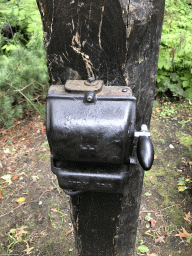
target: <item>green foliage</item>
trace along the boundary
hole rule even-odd
[[[140,245],[137,249],[142,253],[146,253],[149,252],[149,251],[148,247],[144,245]]]
[[[157,88],[156,93],[161,92],[165,92],[169,89],[173,94],[173,96],[180,96],[185,97],[191,99],[192,97],[192,7],[189,0],[166,0],[165,7],[165,12],[164,21],[161,40],[161,44],[159,58],[157,78]]]
[[[1,23],[5,23],[10,25],[14,27],[16,26],[20,26],[21,30],[25,30],[25,31],[30,38],[33,33],[38,33],[41,37],[43,36],[43,32],[41,23],[41,19],[39,11],[35,0],[12,0],[8,2],[5,0],[0,0],[0,17]]]
[[[41,102],[44,102],[47,93],[48,85],[48,74],[46,64],[46,56],[42,38],[42,26],[39,12],[37,8],[35,0],[13,0],[9,2],[0,1],[1,10],[0,11],[1,31],[5,27],[5,23],[18,28],[11,39],[8,39],[0,35],[0,112],[1,110],[0,122],[2,122],[8,127],[13,125],[15,118],[21,117],[24,109],[33,107],[38,112],[42,115],[44,114],[44,107]],[[27,41],[25,38],[27,34]]]

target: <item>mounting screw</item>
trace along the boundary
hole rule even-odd
[[[127,89],[122,89],[122,92],[127,92]]]
[[[90,102],[93,100],[93,95],[89,94],[87,97],[87,101]]]

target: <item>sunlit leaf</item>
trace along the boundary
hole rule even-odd
[[[11,234],[12,234],[16,233],[16,229],[15,228],[11,228],[9,232]]]
[[[182,192],[186,190],[188,188],[186,186],[182,185],[181,184],[178,188],[178,191]]]
[[[9,148],[5,148],[7,149],[4,149],[4,153],[9,154],[7,153],[11,153],[10,152]]]
[[[24,201],[26,200],[25,197],[21,197],[15,201],[18,203],[26,202]]]
[[[11,176],[12,175],[9,174],[1,176],[2,180],[3,178],[8,184],[9,182],[8,186],[9,185],[13,182],[11,180]]]

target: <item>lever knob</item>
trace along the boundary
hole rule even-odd
[[[140,164],[144,170],[150,170],[153,163],[154,157],[154,150],[153,145],[149,137],[147,136],[139,136],[137,147],[137,153],[138,159]]]

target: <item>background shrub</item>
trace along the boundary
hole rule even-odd
[[[165,12],[164,21],[161,40],[160,52],[158,65],[157,82],[157,86],[156,93],[162,92],[171,91],[173,96],[181,96],[192,100],[192,5],[191,7],[192,1],[188,0],[166,0],[165,7]]]
[[[5,124],[7,127],[13,125],[15,118],[22,116],[24,109],[28,108],[29,109],[33,107],[43,116],[45,111],[42,103],[46,101],[45,100],[48,88],[48,75],[46,63],[46,56],[43,43],[43,35],[41,19],[35,0],[12,0],[8,2],[0,0],[0,20],[1,24],[0,45],[0,110],[1,114],[0,118],[0,122]],[[10,28],[12,33],[12,38],[5,37],[4,32],[5,28]]]

